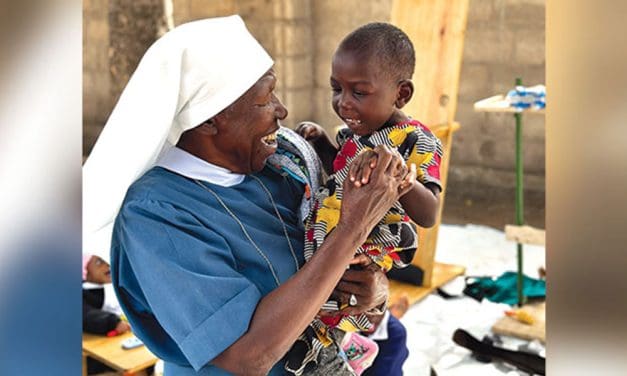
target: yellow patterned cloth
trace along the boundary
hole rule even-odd
[[[304,251],[306,260],[310,259],[329,233],[336,227],[339,219],[342,197],[342,184],[347,177],[351,162],[363,151],[373,149],[378,145],[386,145],[398,150],[408,166],[414,163],[417,168],[417,180],[424,184],[431,183],[441,187],[439,169],[443,153],[441,142],[420,122],[413,120],[409,122],[385,126],[368,136],[356,136],[347,128],[340,131],[337,136],[340,149],[334,161],[333,168],[334,172],[323,186],[315,194],[313,208],[305,223],[306,234]],[[355,250],[356,254],[362,253],[368,255],[378,266],[387,271],[393,267],[402,268],[410,263],[416,251],[418,239],[415,225],[409,219],[400,203],[396,202],[368,236],[367,241]],[[301,354],[296,354],[293,349],[288,356],[302,359],[301,371],[307,363],[316,359],[320,349],[329,346],[332,342],[331,329],[335,328],[348,332],[369,330],[372,326],[365,315],[349,316],[340,312],[347,305],[331,300],[323,305],[322,311],[339,311],[336,316],[326,316],[315,319],[299,339]]]

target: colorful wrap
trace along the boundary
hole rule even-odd
[[[296,133],[290,129],[285,127],[281,127],[277,134],[278,147],[276,153],[269,157],[266,163],[269,167],[281,173],[288,174],[296,180],[304,184],[305,193],[300,206],[299,217],[303,223],[309,216],[313,208],[314,202],[312,193],[319,189],[321,181],[321,165],[318,157],[311,145]]]
[[[340,148],[333,165],[334,172],[323,187],[317,190],[314,196],[313,208],[305,223],[305,259],[309,260],[328,235],[336,226],[339,220],[342,197],[342,184],[347,177],[351,162],[362,152],[373,149],[378,145],[387,145],[399,151],[407,165],[415,164],[417,168],[417,180],[424,184],[434,184],[441,188],[439,168],[443,152],[441,143],[426,127],[416,120],[384,127],[367,136],[356,136],[348,129],[342,129],[336,138]],[[400,203],[396,202],[372,231],[365,242],[355,251],[366,255],[386,272],[393,267],[402,268],[410,263],[416,251],[418,239],[415,226],[409,219]],[[371,329],[372,325],[365,314],[351,316],[340,313],[347,305],[334,300],[329,300],[321,307],[322,311],[338,311],[337,315],[316,318],[299,338],[288,355],[289,372],[300,376],[309,362],[315,362],[321,348],[328,346],[333,342],[333,328],[347,332],[364,331]]]

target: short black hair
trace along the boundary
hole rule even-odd
[[[389,77],[398,81],[405,79],[411,79],[415,68],[415,53],[413,45],[407,34],[397,27],[389,23],[377,22],[373,22],[362,26],[353,31],[342,40],[337,51],[343,51],[356,52],[363,56],[376,59],[379,66]]]

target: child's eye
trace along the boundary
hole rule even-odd
[[[366,94],[366,93],[358,91],[354,91],[354,94],[357,96],[362,97],[368,94]]]

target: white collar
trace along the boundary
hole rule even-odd
[[[103,284],[99,284],[86,281],[83,281],[82,284],[82,288],[85,289],[95,289],[104,288],[104,286]]]
[[[173,145],[172,147],[163,152],[157,161],[156,165],[189,178],[194,179],[201,180],[218,185],[228,187],[240,184],[245,178],[244,174],[234,173],[227,169],[210,163],[199,158]]]

